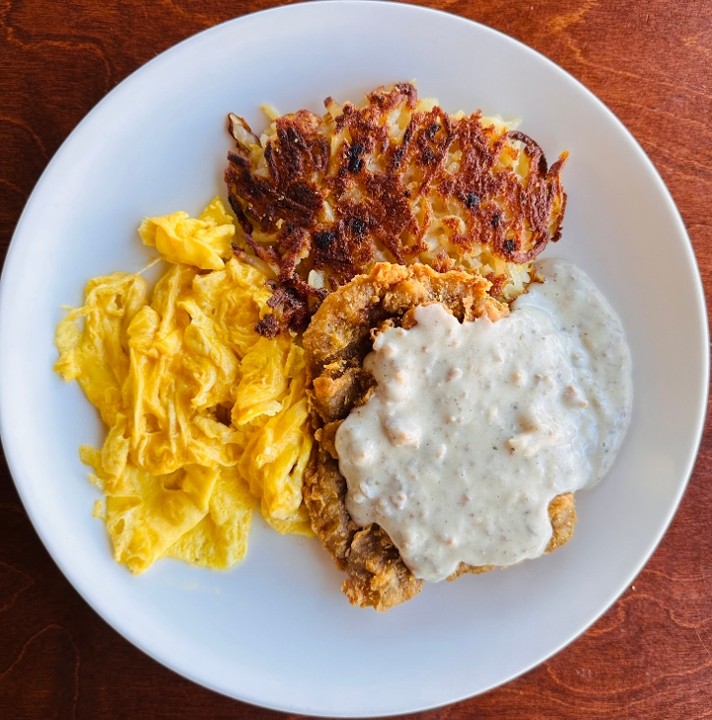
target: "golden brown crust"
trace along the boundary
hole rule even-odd
[[[353,407],[365,401],[374,381],[363,367],[363,360],[371,349],[374,333],[389,325],[410,326],[413,307],[431,302],[441,302],[461,321],[486,316],[494,320],[508,313],[508,307],[487,294],[489,283],[482,277],[459,271],[440,273],[425,265],[406,266],[380,263],[369,274],[360,276],[327,297],[313,318],[304,338],[310,405],[315,426],[318,449],[305,479],[304,498],[315,534],[347,576],[342,589],[353,604],[384,610],[409,599],[419,592],[423,583],[408,570],[387,534],[378,525],[359,528],[347,512],[345,502],[347,483],[339,469],[334,440],[337,428]],[[573,494],[557,497],[549,507],[553,533],[547,552],[570,539],[575,521]],[[493,568],[461,565],[451,579],[465,573],[481,573]]]
[[[565,493],[554,498],[551,502],[548,509],[553,531],[552,536],[546,548],[546,552],[550,552],[563,545],[572,538],[576,521],[575,501],[573,493]]]
[[[273,303],[279,322],[295,330],[303,330],[311,314],[325,294],[371,268],[378,259],[404,264],[425,262],[441,270],[490,263],[494,292],[506,286],[506,265],[527,263],[560,235],[566,200],[560,179],[565,153],[549,168],[541,148],[529,137],[502,124],[483,123],[481,114],[451,116],[441,108],[421,105],[414,85],[402,83],[372,91],[363,107],[326,100],[327,113],[322,117],[305,110],[276,118],[270,137],[262,144],[241,117],[230,116],[230,129],[236,141],[225,175],[231,205],[244,231],[247,245],[276,271],[275,287],[284,291]],[[319,271],[324,287],[314,287],[307,281],[311,270]]]

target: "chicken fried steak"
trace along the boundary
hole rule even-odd
[[[347,483],[340,470],[334,441],[337,429],[353,408],[367,401],[375,381],[362,364],[377,334],[391,326],[412,327],[414,307],[434,302],[443,304],[461,322],[485,316],[494,321],[509,313],[508,306],[489,295],[490,281],[478,275],[456,270],[442,273],[422,264],[407,266],[379,262],[367,275],[359,276],[326,297],[304,335],[310,404],[318,442],[317,456],[305,478],[304,498],[314,532],[347,576],[342,588],[352,604],[385,610],[409,599],[420,591],[423,581],[415,577],[403,562],[398,551],[384,530],[375,524],[359,528],[346,510]],[[573,494],[567,493],[554,499],[548,508],[553,532],[546,551],[553,550],[571,537],[575,520]],[[451,579],[467,572],[480,573],[492,568],[461,565]]]

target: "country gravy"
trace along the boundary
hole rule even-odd
[[[408,330],[393,327],[379,334],[365,363],[378,385],[366,404],[353,410],[337,431],[336,442],[340,469],[348,483],[347,510],[360,526],[377,523],[388,533],[414,576],[435,582],[450,576],[460,564],[506,566],[543,553],[552,534],[547,506],[555,496],[594,484],[609,470],[627,428],[632,404],[631,358],[620,320],[591,281],[576,265],[549,259],[536,266],[545,283],[536,283],[513,304],[511,314],[493,323],[485,318],[461,324],[440,304],[419,306],[413,313],[417,324]]]

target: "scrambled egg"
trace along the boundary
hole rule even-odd
[[[231,245],[236,226],[218,198],[195,219],[182,212],[144,220],[138,231],[145,244],[156,248],[169,267],[152,290],[140,275],[119,272],[88,281],[83,306],[69,311],[56,330],[59,358],[54,368],[64,379],[77,381],[108,429],[102,448],[81,447],[80,458],[94,470],[92,478],[105,495],[94,512],[105,520],[116,560],[138,573],[144,571],[157,559],[166,556],[217,569],[228,568],[244,558],[253,511],[257,509],[277,531],[311,534],[302,503],[302,479],[312,446],[306,397],[303,351],[288,334],[269,340],[255,332],[255,325],[268,311],[269,292],[262,271],[234,257]]]

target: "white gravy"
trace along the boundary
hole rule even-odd
[[[632,403],[631,357],[619,318],[587,276],[573,264],[549,259],[536,265],[544,281],[513,303],[511,314],[494,323],[484,318],[461,324],[440,304],[416,307],[412,329],[390,328],[379,335],[365,363],[378,385],[366,404],[353,410],[338,429],[336,440],[340,469],[348,483],[347,510],[361,527],[375,522],[388,533],[414,576],[436,582],[451,575],[460,564],[505,566],[543,554],[552,533],[547,506],[555,496],[594,484],[609,470],[627,429]]]

